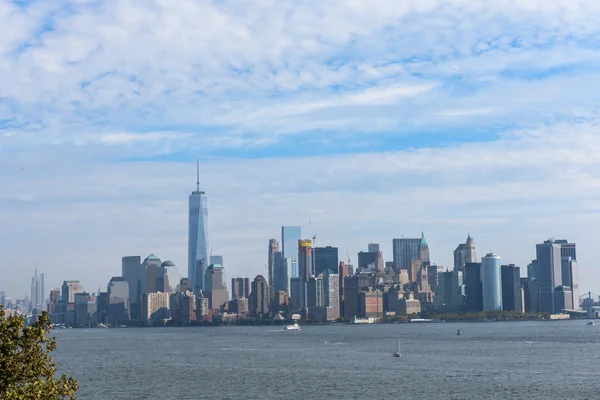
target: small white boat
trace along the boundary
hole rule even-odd
[[[107,326],[101,323],[99,323],[98,326],[100,328],[107,328]]]
[[[399,332],[397,335],[397,348],[396,352],[393,353],[393,357],[395,357],[399,358],[401,356],[400,347]]]
[[[372,317],[364,318],[359,318],[356,316],[355,315],[351,321],[352,324],[372,324],[376,322],[376,319]]]
[[[588,321],[587,324],[588,325],[592,325],[592,326],[596,324],[592,321]]]
[[[300,326],[296,322],[292,324],[285,325],[284,330],[288,331],[286,330],[298,331],[300,330]]]

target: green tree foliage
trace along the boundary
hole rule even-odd
[[[45,311],[38,320],[30,326],[25,327],[25,319],[21,316],[10,316],[5,319],[5,312],[0,304],[0,399],[33,400],[76,399],[76,393],[78,389],[77,381],[64,375],[57,379],[55,365],[50,354],[56,349],[56,340],[48,337],[52,327],[51,321]]]

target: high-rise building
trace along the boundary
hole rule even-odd
[[[175,293],[180,291],[181,276],[178,267],[171,261],[166,261],[161,264],[161,271],[158,277],[157,291],[160,291],[166,293]]]
[[[122,259],[122,272],[121,276],[127,281],[129,289],[129,299],[131,318],[133,320],[139,320],[141,316],[141,297],[142,285],[143,269],[140,256],[124,256]]]
[[[362,251],[358,253],[358,265],[359,269],[364,270],[369,269],[374,270],[376,269],[376,265],[378,254],[377,252],[364,252]]]
[[[204,297],[203,293],[200,293],[196,299],[196,321],[212,321],[212,314],[210,310],[208,298]]]
[[[298,242],[301,238],[301,226],[282,226],[282,246],[281,250],[283,254],[282,258],[297,258],[298,254]]]
[[[469,234],[465,243],[459,245],[454,252],[454,270],[463,270],[466,263],[477,263],[475,243],[472,237]]]
[[[438,286],[434,301],[435,307],[442,310],[452,312],[459,312],[463,310],[464,304],[464,294],[463,275],[462,271],[445,271],[447,272],[438,273]]]
[[[41,313],[42,309],[41,283],[37,273],[37,268],[36,266],[34,275],[31,281],[31,310],[26,310],[28,311],[37,310],[37,312]]]
[[[555,288],[562,285],[562,268],[561,245],[552,240],[548,240],[536,245],[536,255],[539,278],[538,276],[540,295],[540,312],[556,313],[560,311],[555,309]]]
[[[142,278],[141,287],[142,293],[154,293],[159,291],[160,278],[162,277],[161,261],[158,257],[151,253],[143,262],[142,267]]]
[[[249,299],[249,310],[251,314],[256,315],[267,315],[269,311],[269,286],[265,278],[261,275],[257,275],[251,284],[251,293]]]
[[[274,296],[274,288],[275,280],[274,282],[275,270],[275,253],[279,253],[279,242],[275,239],[269,239],[268,252],[268,281],[270,288],[271,292],[269,296],[271,300]]]
[[[537,279],[521,278],[520,280],[524,293],[524,304],[525,312],[539,312],[540,308],[539,295],[539,283]]]
[[[370,318],[381,319],[383,316],[383,293],[379,290],[364,290],[359,292],[359,316],[366,318]]]
[[[187,325],[196,320],[196,299],[194,294],[188,290],[184,292],[172,293],[170,296],[170,318],[181,324]]]
[[[322,275],[318,277],[312,277],[308,279],[306,292],[307,294],[307,307],[309,308],[324,307],[323,290],[323,282]]]
[[[426,241],[423,232],[421,238],[400,238],[393,239],[393,253],[394,271],[398,274],[401,269],[409,269],[413,260],[420,260],[424,262],[429,262],[429,247]]]
[[[331,272],[331,270],[326,270],[323,275],[323,287],[324,307],[328,308],[327,314],[329,320],[334,320],[340,318],[340,289],[339,287],[340,279],[339,275]]]
[[[210,255],[210,264],[219,265],[223,266],[224,268],[223,260],[223,256],[221,255]]]
[[[531,261],[531,262],[527,267],[527,278],[530,280],[536,279],[537,281],[539,278],[539,274],[538,263],[537,259],[535,259]]]
[[[481,278],[481,263],[466,263],[464,267],[464,278],[466,302],[466,311],[473,312],[483,311],[482,287]]]
[[[205,280],[205,295],[209,300],[209,309],[218,309],[229,300],[229,295],[224,278],[224,268],[220,265],[211,265],[207,268]]]
[[[500,257],[493,253],[489,253],[484,257],[482,259],[481,271],[482,293],[482,301],[483,311],[498,310],[502,310],[502,293],[501,278]]]
[[[502,304],[503,310],[522,312],[522,296],[520,276],[520,268],[513,264],[501,266],[502,297]]]
[[[80,293],[84,291],[83,287],[78,280],[68,280],[63,282],[62,289],[62,302],[65,304],[74,303],[74,297],[76,293]]]
[[[312,243],[310,239],[299,239],[297,243],[298,247],[298,259],[299,275],[303,282],[307,282],[312,276]]]
[[[250,283],[249,278],[245,277],[239,277],[237,278],[232,278],[232,299],[244,298],[248,298],[250,294]]]
[[[348,320],[352,319],[355,316],[361,316],[361,313],[359,299],[361,291],[370,291],[374,286],[374,274],[360,273],[356,273],[356,274],[345,277],[343,285],[344,287],[344,318]]]
[[[170,293],[154,292],[152,293],[147,293],[142,296],[143,300],[142,303],[142,320],[146,323],[150,325],[156,324],[164,320],[169,318],[170,302]]]
[[[76,293],[74,299],[75,321],[74,321],[77,326],[88,326],[91,324],[96,312],[97,306],[95,297],[86,292]]]
[[[569,310],[573,309],[573,305],[572,300],[573,296],[571,290],[569,286],[559,285],[555,290],[555,297],[554,295],[555,307],[554,305],[555,312],[559,313],[563,310]]]
[[[323,273],[328,270],[335,274],[339,273],[338,272],[338,248],[336,247],[326,246],[328,247],[318,247],[314,248],[315,268],[315,275],[317,276]]]
[[[301,278],[298,277],[290,279],[290,304],[293,311],[297,312],[306,307],[306,282],[303,282]]]
[[[380,251],[380,247],[378,243],[369,243],[368,246],[368,252],[373,253],[377,253]]]
[[[287,259],[283,259],[283,252],[275,252],[274,255],[274,292],[277,293],[281,291],[285,291],[289,296],[289,280]]]
[[[129,290],[127,281],[122,277],[112,277],[108,285],[107,292],[109,296],[109,311],[107,316],[109,323],[117,324],[121,324],[130,320],[129,301]]]
[[[204,270],[209,264],[209,256],[208,252],[209,246],[208,215],[208,197],[205,192],[200,190],[199,179],[199,164],[197,161],[197,181],[196,190],[192,192],[189,198],[189,220],[188,243],[188,277],[193,288],[194,293],[198,294],[200,290],[204,290],[204,285],[203,281],[204,275]]]
[[[568,240],[556,240],[555,242],[561,246],[561,265],[562,285],[570,287],[572,296],[572,302],[574,309],[579,309],[579,292],[578,273],[576,253],[576,243],[569,243]]]

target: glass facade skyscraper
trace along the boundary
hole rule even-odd
[[[189,221],[188,244],[188,279],[195,294],[204,289],[204,273],[209,264],[208,250],[209,246],[208,219],[208,197],[204,191],[200,191],[199,184],[199,167],[198,165],[197,182],[196,190],[189,195]]]
[[[494,310],[502,310],[502,298],[501,275],[500,257],[493,253],[489,253],[484,257],[482,258],[481,273],[483,311]]]
[[[281,243],[282,245],[281,250],[283,254],[283,258],[298,258],[298,242],[301,238],[301,226],[282,226],[282,238]]]
[[[318,276],[328,270],[337,275],[338,271],[338,248],[336,247],[326,246],[328,247],[318,247],[314,248],[314,252],[315,276]]]

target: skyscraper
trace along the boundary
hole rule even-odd
[[[239,277],[237,278],[232,278],[232,299],[244,298],[248,298],[250,294],[250,285],[249,278],[245,277]]]
[[[141,263],[141,256],[124,256],[122,259],[122,272],[121,276],[127,281],[129,289],[129,299],[131,319],[138,320],[141,318],[141,297],[142,285],[143,269]]]
[[[393,239],[393,253],[394,271],[398,274],[400,269],[410,269],[412,260],[420,260],[424,262],[429,262],[429,248],[424,236],[422,231],[422,238],[399,238]]]
[[[466,302],[466,311],[473,312],[482,311],[483,309],[482,289],[481,276],[481,263],[466,263],[464,267],[464,278]]]
[[[275,258],[274,254],[279,252],[279,242],[275,239],[270,239],[268,247],[268,281],[271,291],[268,298],[272,299],[274,296],[274,287],[275,265]]]
[[[229,300],[229,295],[224,278],[224,270],[222,266],[213,264],[207,268],[205,282],[205,295],[209,300],[209,307],[212,309],[218,309]]]
[[[175,293],[180,291],[181,276],[178,267],[171,261],[166,261],[161,264],[161,272],[158,278],[159,285],[157,285],[157,291],[168,293]]]
[[[378,243],[369,243],[368,246],[368,252],[373,253],[373,252],[376,253],[380,251],[380,247]]]
[[[502,302],[503,310],[522,312],[522,295],[520,277],[520,268],[512,264],[501,266],[502,294]]]
[[[543,312],[555,313],[559,311],[555,309],[554,291],[558,286],[562,286],[562,272],[561,245],[552,240],[548,240],[536,245],[536,249],[539,287],[540,293],[539,299],[540,303],[540,311]]]
[[[298,258],[299,276],[303,282],[307,282],[312,276],[312,243],[310,239],[300,239],[297,241],[298,251]]]
[[[297,258],[298,254],[298,242],[301,238],[301,226],[282,226],[282,235],[281,250],[283,254],[283,258]]]
[[[116,324],[121,324],[128,321],[130,318],[129,303],[129,290],[127,281],[122,277],[112,277],[108,285],[107,291],[109,298],[109,303],[108,322]]]
[[[196,294],[204,288],[203,280],[204,276],[204,270],[209,264],[208,253],[209,243],[208,220],[208,197],[205,192],[200,190],[199,181],[199,164],[197,161],[197,185],[196,189],[189,197],[189,220],[188,243],[188,276],[191,286]]]
[[[339,273],[338,272],[338,248],[336,247],[326,246],[328,247],[318,247],[314,248],[315,266],[315,275],[317,276],[323,273],[328,270],[335,274]]]
[[[34,274],[31,281],[31,310],[36,310],[41,314],[42,309],[41,292],[41,284],[37,272],[37,268],[36,266]]]
[[[224,267],[223,260],[223,256],[221,255],[210,255],[210,264],[216,264],[220,265]]]
[[[259,275],[252,281],[251,288],[251,292],[249,300],[249,310],[251,314],[256,315],[267,315],[269,311],[269,286],[266,280],[263,275]]]
[[[571,287],[572,301],[573,309],[579,309],[579,294],[578,273],[576,253],[576,243],[569,243],[568,240],[556,240],[555,242],[561,246],[561,265],[562,285]]]
[[[76,293],[80,293],[84,291],[83,287],[78,280],[68,280],[63,282],[62,288],[61,299],[64,304],[74,303],[74,297]]]
[[[289,296],[289,284],[288,265],[286,261],[287,259],[283,259],[283,255],[282,252],[275,252],[274,255],[274,293],[278,293],[280,291],[285,291]]]
[[[142,293],[154,293],[160,291],[158,287],[162,274],[161,261],[158,257],[151,253],[143,262],[142,267],[142,280],[141,285]]]
[[[483,311],[496,310],[502,310],[502,301],[501,278],[500,257],[493,253],[489,253],[484,257],[482,259],[481,271],[482,293],[482,301]]]
[[[466,243],[459,245],[454,252],[454,270],[463,270],[466,263],[473,263],[477,262],[475,245],[474,241],[470,235],[467,238]]]
[[[359,269],[369,269],[374,270],[376,269],[376,265],[378,254],[378,252],[364,252],[362,251],[358,253],[358,265]]]

